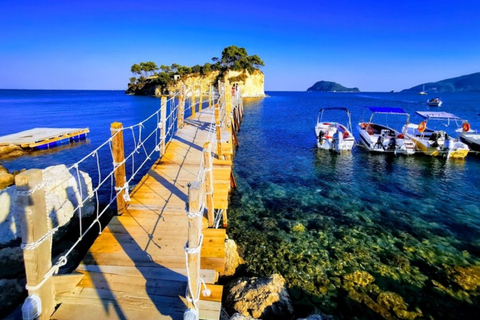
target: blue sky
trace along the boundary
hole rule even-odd
[[[265,91],[304,91],[318,80],[334,81],[348,87],[357,87],[363,91],[385,91],[406,89],[421,83],[436,81],[480,71],[480,4],[479,0],[445,1],[383,1],[377,0],[355,1],[351,0],[281,1],[260,0],[226,1],[203,0],[191,1],[147,1],[143,0],[109,1],[0,0],[0,88],[13,89],[126,89],[132,64],[144,61],[154,61],[158,65],[176,63],[189,66],[211,62],[211,57],[219,57],[224,47],[234,45],[245,48],[250,55],[257,54],[265,63]]]

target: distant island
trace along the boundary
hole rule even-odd
[[[434,94],[454,92],[480,92],[480,72],[471,74],[457,77],[443,80],[437,82],[433,82],[421,84],[408,89],[403,90],[400,92],[418,92],[423,91]]]
[[[323,80],[315,83],[314,85],[307,89],[307,92],[359,92],[361,91],[357,88],[348,88],[341,85],[337,83],[329,81],[323,81]]]

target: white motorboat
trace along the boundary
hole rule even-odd
[[[444,112],[417,111],[416,113],[421,116],[424,120],[418,124],[409,123],[405,125],[404,130],[405,135],[412,139],[415,143],[416,149],[430,156],[438,156],[448,158],[463,158],[468,154],[469,150],[468,145],[449,135],[445,130],[451,123],[455,123],[457,128],[461,128],[462,124],[464,121],[458,117],[450,113]],[[445,126],[437,130],[432,125],[433,120]]]
[[[472,130],[468,121],[464,121],[461,129],[457,129],[456,131],[459,132],[459,137],[460,141],[461,141],[469,146],[470,150],[475,154],[479,154],[480,152],[480,133],[476,130]]]
[[[351,116],[350,112],[348,109],[341,107],[330,107],[320,109],[318,114],[317,121],[315,128],[315,132],[317,140],[317,144],[318,148],[331,150],[339,152],[342,151],[350,151],[356,142],[352,133]],[[348,121],[346,125],[333,121],[324,121],[323,118],[324,112],[335,111],[339,111],[337,110],[345,111],[347,115]]]
[[[389,153],[410,155],[415,153],[415,145],[413,141],[400,132],[386,124],[377,123],[373,121],[375,115],[383,114],[387,117],[394,116],[401,116],[406,117],[406,121],[401,123],[408,123],[410,115],[400,108],[382,107],[368,107],[372,113],[368,122],[360,122],[358,125],[358,129],[360,136],[360,142],[365,148],[371,152]]]
[[[427,100],[426,104],[429,106],[435,107],[439,107],[441,106],[443,102],[441,101],[439,97],[437,97]]]

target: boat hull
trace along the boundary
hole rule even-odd
[[[376,153],[388,153],[410,155],[415,154],[415,144],[410,139],[406,139],[401,133],[389,127],[378,124],[361,122],[357,127],[360,137],[360,144],[368,150],[368,151]]]
[[[444,132],[436,131],[427,128],[422,133],[418,131],[418,125],[414,124],[410,124],[404,129],[405,135],[415,142],[416,148],[419,151],[428,156],[450,158],[465,158],[468,154],[470,149],[466,144],[453,138],[447,137]],[[434,136],[436,134],[438,138]]]
[[[464,143],[468,145],[472,151],[479,152],[480,152],[480,134],[478,133],[463,133],[459,135],[459,139]]]
[[[355,143],[355,140],[352,133],[343,125],[339,123],[333,122],[322,122],[316,124],[315,131],[317,139],[317,147],[320,149],[330,150],[338,152],[351,151]]]

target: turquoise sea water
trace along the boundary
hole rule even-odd
[[[338,318],[379,319],[474,319],[480,314],[480,218],[478,178],[480,171],[480,157],[470,156],[463,160],[449,160],[417,156],[398,156],[372,155],[358,148],[347,154],[336,154],[317,150],[314,131],[318,108],[341,105],[352,110],[352,125],[370,114],[364,112],[364,106],[395,106],[411,113],[413,123],[421,120],[413,116],[415,110],[433,110],[425,106],[426,97],[413,94],[393,93],[331,93],[267,92],[269,98],[245,101],[245,114],[239,137],[240,146],[234,160],[238,189],[232,194],[228,234],[236,240],[247,263],[246,273],[262,276],[280,272],[285,278],[298,314],[307,313],[315,309]],[[20,158],[0,161],[10,171],[26,168],[43,168],[57,163],[73,164],[109,138],[111,122],[119,121],[128,126],[143,120],[159,108],[160,100],[155,98],[127,96],[121,91],[42,91],[0,90],[1,135],[38,127],[89,127],[91,131],[86,142],[34,153]],[[435,110],[451,112],[470,121],[473,129],[480,128],[480,93],[442,94],[443,105]],[[93,164],[88,170],[94,177],[96,168]],[[108,154],[100,161],[111,162]],[[344,115],[339,115],[338,120],[345,121]]]
[[[238,241],[247,263],[247,272],[260,276],[281,273],[286,279],[298,311],[307,313],[315,308],[339,318],[448,319],[476,318],[480,312],[480,218],[478,178],[480,167],[479,157],[469,156],[463,160],[430,158],[425,156],[389,156],[369,153],[357,147],[349,154],[336,154],[316,149],[314,129],[318,110],[323,107],[342,106],[351,109],[353,125],[362,119],[365,106],[398,106],[412,114],[417,110],[434,110],[451,112],[470,121],[472,128],[479,128],[480,94],[442,94],[443,106],[435,109],[426,107],[422,96],[402,93],[309,93],[269,92],[270,97],[245,104],[245,115],[239,135],[240,145],[235,158],[235,171],[239,187],[231,201],[229,234]],[[413,116],[411,122],[419,123],[419,119]]]

